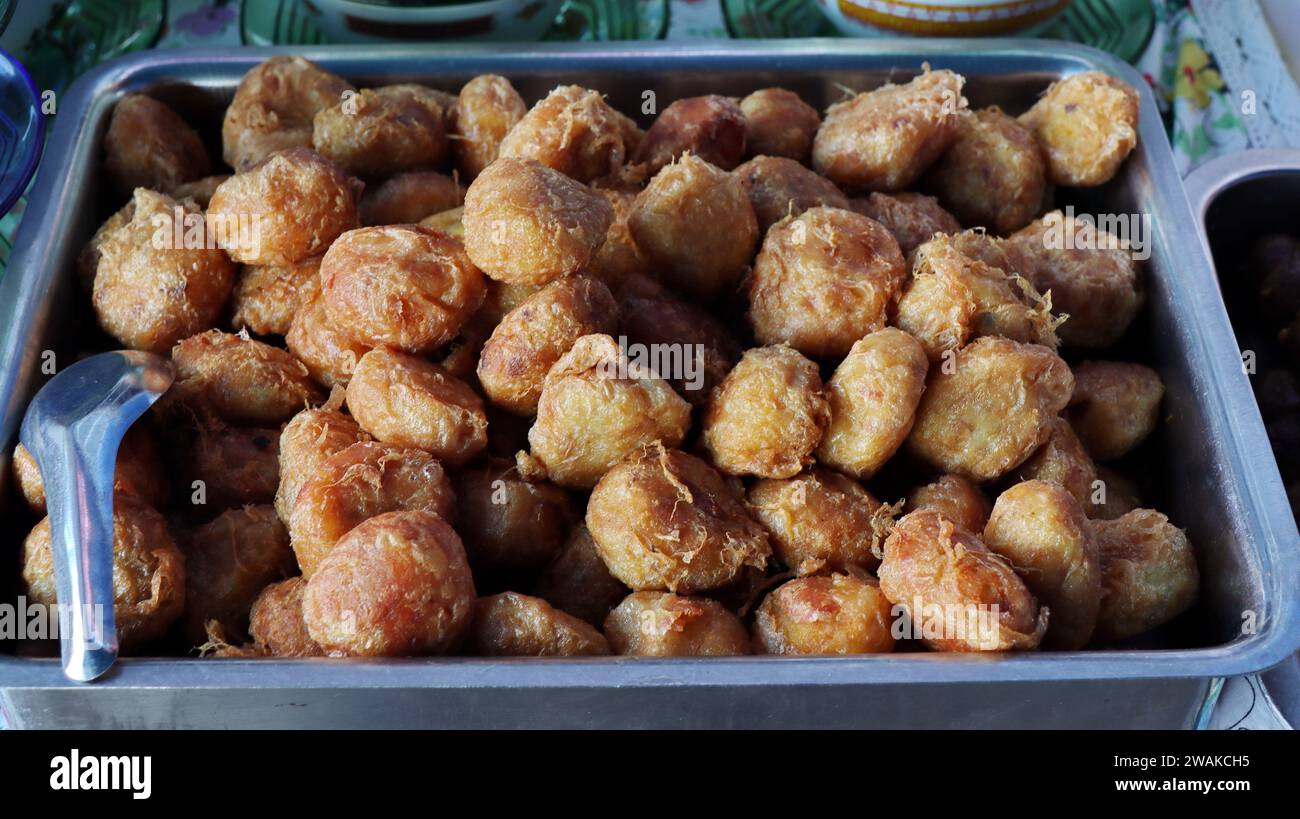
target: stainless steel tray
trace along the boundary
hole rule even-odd
[[[1197,168],[1186,180],[1186,191],[1198,223],[1202,228],[1206,251],[1214,261],[1225,300],[1231,305],[1230,316],[1236,324],[1238,347],[1251,348],[1258,340],[1267,343],[1272,339],[1244,336],[1244,332],[1255,333],[1258,323],[1249,294],[1242,292],[1248,285],[1235,277],[1237,258],[1260,236],[1273,231],[1300,233],[1300,150],[1277,150],[1255,150],[1221,157]],[[1293,654],[1263,675],[1267,701],[1294,727],[1300,728],[1300,654]],[[1300,366],[1291,365],[1293,370],[1300,371]],[[1300,464],[1293,464],[1292,469],[1300,469]]]
[[[1133,650],[987,657],[914,653],[842,658],[741,658],[721,660],[592,660],[216,661],[130,658],[93,686],[69,684],[54,661],[0,656],[0,705],[12,723],[48,727],[113,726],[586,726],[1189,727],[1199,724],[1223,677],[1266,668],[1293,653],[1300,640],[1300,541],[1236,350],[1232,332],[1149,91],[1134,69],[1094,50],[1057,42],[895,40],[525,46],[504,53],[498,46],[434,49],[425,47],[294,49],[359,84],[415,80],[450,89],[485,70],[509,76],[530,99],[565,81],[601,89],[622,110],[639,111],[642,92],[653,89],[661,105],[686,94],[741,93],[773,83],[791,87],[819,106],[840,97],[839,84],[861,89],[914,73],[923,61],[966,74],[971,103],[1021,111],[1055,77],[1096,67],[1124,78],[1143,93],[1140,147],[1105,191],[1073,200],[1081,211],[1149,214],[1155,227],[1143,358],[1160,368],[1168,389],[1161,455],[1153,464],[1168,491],[1157,503],[1188,532],[1198,549],[1204,584],[1202,601],[1177,627]],[[99,144],[113,102],[126,91],[147,89],[199,120],[215,124],[240,75],[281,48],[146,53],[103,65],[65,93],[0,296],[0,441],[9,444],[26,402],[40,381],[35,360],[58,332],[71,306],[74,255],[108,212],[96,194],[102,182]],[[1259,630],[1244,635],[1240,625],[1246,610],[1258,613]]]

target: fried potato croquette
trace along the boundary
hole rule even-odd
[[[311,637],[303,620],[302,599],[307,586],[305,578],[298,576],[266,586],[252,604],[249,620],[249,630],[255,647],[271,656],[284,657],[315,657],[324,655],[324,651]]]
[[[559,86],[539,102],[506,134],[499,147],[499,158],[534,160],[582,183],[619,176],[634,154],[642,136],[635,123],[611,107],[598,92],[575,86]]]
[[[705,462],[678,450],[652,445],[636,452],[608,471],[591,492],[585,520],[600,554],[613,575],[634,590],[666,590],[687,594],[723,587],[735,579],[746,565],[763,569],[770,553],[768,533],[750,516],[739,490]]]
[[[1114,460],[1128,453],[1148,438],[1158,425],[1164,390],[1163,382],[1155,370],[1140,364],[1105,361],[1085,361],[1074,368],[1075,388],[1067,413],[1071,424],[1087,451],[1098,460]]]
[[[756,482],[748,489],[747,500],[754,515],[769,531],[774,552],[783,564],[800,576],[811,575],[826,570],[845,572],[851,567],[874,569],[879,562],[872,550],[877,538],[875,517],[880,504],[866,489],[848,477],[820,466],[814,466],[808,471],[789,479],[764,479]]]
[[[358,225],[358,202],[363,186],[329,161],[307,148],[293,148],[276,154],[223,182],[213,194],[207,212],[207,225],[217,244],[235,261],[255,265],[287,265],[321,254],[343,233]]]
[[[839,573],[826,576],[802,577],[787,582],[768,595],[756,612],[753,633],[754,646],[758,653],[788,655],[838,655],[891,652],[894,647],[892,605],[875,582]]]
[[[258,335],[287,335],[297,314],[318,295],[320,283],[319,272],[321,256],[314,256],[295,264],[270,266],[243,266],[237,277],[232,298],[233,312],[231,323],[235,329],[248,331]]]
[[[638,196],[627,221],[634,241],[651,262],[656,276],[671,287],[703,301],[711,301],[734,287],[741,279],[752,258],[759,236],[757,219],[739,177],[727,172],[692,154],[688,154],[658,172]]]
[[[1031,109],[1020,116],[1019,122],[1032,131],[1045,152],[1050,179],[1054,184],[1077,187],[1097,186],[1109,181],[1136,145],[1139,114],[1139,94],[1134,88],[1123,81],[1098,71],[1090,71],[1069,76],[1052,84]]]
[[[304,481],[293,502],[288,524],[293,548],[304,577],[311,577],[339,539],[364,520],[392,511],[424,511],[449,519],[455,508],[454,492],[441,464],[426,451],[373,442],[357,442],[325,458]]]
[[[851,199],[848,207],[853,210],[882,224],[896,239],[904,256],[908,256],[917,247],[930,240],[938,233],[957,234],[963,229],[955,217],[940,205],[937,198],[914,192],[900,192],[892,194],[873,192],[867,196]]]
[[[296,147],[311,148],[314,120],[317,113],[338,103],[345,93],[355,90],[350,84],[302,57],[281,55],[273,57],[250,70],[241,81],[225,114],[222,130],[223,159],[237,171],[247,170],[276,152]]]
[[[579,337],[596,333],[612,333],[617,329],[618,306],[605,284],[589,277],[572,275],[548,284],[504,316],[483,347],[477,366],[478,379],[489,400],[509,411],[522,415],[535,415],[546,374]]]
[[[1121,338],[1137,314],[1144,301],[1138,267],[1128,244],[1092,223],[1054,211],[1013,235],[1010,240],[1013,266],[1042,294],[1050,291],[1053,310],[1069,317],[1060,327],[1058,333],[1065,345],[1082,349],[1098,349],[1111,346]]]
[[[1055,350],[1058,343],[1049,303],[1025,280],[962,253],[953,237],[940,235],[918,247],[912,256],[913,274],[897,304],[894,317],[897,325],[921,341],[931,361],[939,361],[978,336],[999,336],[1016,341],[1037,343]]]
[[[1036,649],[1047,630],[1049,616],[1004,558],[990,551],[980,539],[934,510],[921,510],[906,514],[896,525],[884,544],[884,556],[878,572],[881,590],[892,603],[904,607],[914,634],[935,650],[964,652]]]
[[[457,475],[454,483],[459,513],[459,531],[463,532],[465,545],[471,564],[477,569],[537,571],[559,554],[571,527],[579,515],[568,495],[560,488],[548,482],[523,480],[510,460],[492,459],[485,463],[467,468]]]
[[[655,286],[643,292],[629,293],[623,298],[619,328],[633,344],[644,345],[645,349],[684,350],[680,375],[675,374],[667,381],[694,407],[705,407],[709,401],[714,388],[721,383],[740,355],[739,345],[723,324],[702,308]]]
[[[650,173],[655,173],[689,153],[725,171],[733,170],[745,155],[747,122],[744,114],[733,99],[715,95],[677,99],[663,110],[641,140],[634,158],[635,162],[646,165]]]
[[[115,493],[132,495],[155,509],[166,508],[170,494],[167,479],[155,439],[143,425],[128,427],[118,447],[113,484]],[[46,512],[45,488],[39,468],[34,458],[20,442],[13,451],[12,468],[16,484],[29,509],[35,514],[44,516]]]
[[[1165,515],[1151,509],[1135,509],[1113,520],[1091,520],[1090,528],[1098,546],[1101,560],[1103,595],[1094,639],[1099,642],[1117,641],[1149,631],[1171,620],[1195,604],[1199,591],[1199,575],[1194,554],[1184,532],[1172,524]]]
[[[1049,192],[1046,163],[1042,151],[1032,132],[995,106],[967,113],[957,118],[957,135],[952,144],[929,172],[925,183],[936,192],[945,206],[963,223],[982,226],[999,235],[1007,235],[1029,224],[1043,208]]]
[[[458,648],[473,620],[475,595],[474,583],[459,536],[441,517],[422,510],[382,513],[363,522],[346,534],[326,557],[308,581],[302,604],[309,635],[331,656],[413,656],[448,653]]]
[[[765,235],[771,226],[788,216],[797,216],[811,208],[821,206],[845,209],[851,207],[848,198],[830,181],[791,159],[760,155],[734,169],[757,216],[760,235]]]
[[[501,144],[510,131],[526,114],[528,109],[523,99],[506,78],[491,74],[476,76],[462,87],[450,119],[453,138],[452,144],[458,169],[466,180],[472,181],[489,165],[498,158]]]
[[[1034,595],[1050,612],[1048,628],[1042,643],[1043,648],[1067,651],[1078,650],[1088,643],[1096,624],[1102,598],[1100,555],[1082,508],[1072,495],[1058,484],[1032,480],[1012,486],[998,497],[984,532],[984,542],[988,549],[1008,560]]]
[[[194,427],[181,433],[182,443],[177,454],[180,488],[196,511],[220,510],[252,504],[272,503],[278,486],[280,429],[276,428],[231,426],[214,418],[197,417]]]
[[[1065,406],[1073,389],[1073,378],[1066,363],[1049,348],[986,336],[957,352],[952,364],[934,368],[919,406],[907,446],[913,454],[936,468],[978,481],[994,480],[1022,463],[1051,436],[1052,421]]]
[[[564,488],[590,488],[623,456],[657,440],[668,446],[680,445],[690,425],[690,405],[653,372],[632,361],[609,335],[583,335],[552,367],[545,378],[534,424],[528,434],[532,458],[541,464],[550,479]]]
[[[367,189],[362,197],[359,208],[360,223],[364,226],[419,223],[426,218],[461,206],[464,198],[464,189],[455,179],[434,171],[410,171],[392,176],[376,187]]]
[[[638,591],[629,595],[611,611],[604,623],[604,632],[615,654],[635,656],[737,656],[750,654],[749,636],[744,626],[737,617],[717,602],[706,598],[683,596],[661,591]]]
[[[112,185],[122,197],[130,197],[136,187],[169,192],[175,187],[207,176],[211,171],[211,164],[201,138],[188,124],[167,105],[143,94],[133,93],[124,96],[116,103],[104,138],[105,170]]]
[[[617,294],[625,280],[634,277],[650,276],[651,270],[650,261],[634,240],[628,222],[637,198],[636,192],[627,190],[597,189],[598,193],[610,204],[613,217],[604,240],[587,266],[587,272],[607,285],[611,291]]]
[[[165,195],[137,187],[132,200],[100,228],[78,262],[92,284],[93,305],[101,327],[125,347],[165,355],[178,340],[214,326],[231,292],[235,269],[227,255],[219,249],[208,249],[202,213],[190,203],[180,203]],[[200,235],[192,241],[195,227]]]
[[[306,405],[320,402],[323,398],[319,389],[310,379],[307,368],[289,352],[249,338],[213,329],[179,341],[172,350],[171,360],[176,372],[176,380],[172,388],[181,399],[202,404],[224,420],[237,424],[270,425],[287,420]]]
[[[216,621],[227,635],[242,635],[247,632],[251,605],[266,586],[294,574],[298,570],[287,531],[270,504],[228,510],[210,522],[186,533],[178,542],[185,559],[186,588],[184,613],[181,618],[181,629],[186,639],[195,647],[205,643],[207,622]]]
[[[1019,481],[1046,481],[1059,485],[1069,493],[1086,513],[1090,513],[1093,505],[1091,500],[1095,491],[1098,478],[1097,467],[1066,420],[1059,417],[1051,421],[1049,438],[1026,461],[1012,471]]]
[[[887,306],[896,299],[907,273],[899,245],[880,223],[845,209],[817,207],[774,225],[767,233],[748,282],[749,316],[757,340],[763,344],[786,343],[810,357],[843,357],[858,339],[885,326]]]
[[[830,412],[817,365],[789,347],[773,346],[748,350],[714,393],[703,420],[702,441],[716,467],[727,474],[779,478],[793,477],[813,462],[813,455],[830,420]]]
[[[932,71],[927,68],[922,74],[902,85],[889,84],[830,106],[814,140],[812,151],[813,168],[843,188],[870,191],[896,191],[908,187],[948,148],[956,137],[958,113],[966,108],[966,100],[962,95],[963,77],[947,70]]]
[[[918,405],[925,390],[928,364],[922,344],[908,334],[895,328],[885,328],[868,334],[856,342],[834,372],[826,387],[830,413],[830,421],[817,451],[817,458],[824,464],[862,479],[872,477],[899,448],[912,430]]]
[[[745,118],[746,147],[751,156],[785,157],[805,164],[809,161],[814,138],[821,124],[821,117],[814,108],[806,103],[795,93],[784,88],[762,88],[740,99],[739,106]]]
[[[992,509],[987,498],[979,488],[962,476],[946,474],[925,485],[915,488],[907,494],[905,510],[909,512],[924,510],[937,512],[969,532],[983,532]]]
[[[532,592],[556,608],[573,615],[599,628],[609,613],[628,593],[628,589],[611,574],[600,557],[589,531],[584,523],[579,523],[572,528],[560,552],[541,572]]]
[[[471,653],[481,656],[523,656],[540,657],[563,656],[603,656],[611,653],[609,644],[599,630],[580,619],[554,608],[545,600],[513,592],[508,592],[479,599],[476,603],[467,647]]]
[[[312,145],[316,151],[354,176],[371,180],[404,172],[438,167],[444,162],[448,149],[441,106],[435,98],[422,94],[419,86],[401,85],[362,90],[355,94],[346,95],[334,105],[319,112],[314,116]]]
[[[467,384],[453,377],[442,367],[424,359],[384,348],[375,348],[361,358],[347,387],[347,405],[353,416],[365,431],[381,442],[426,450],[448,465],[456,466],[471,460],[487,446],[487,420],[482,400]]]
[[[303,410],[295,415],[284,428],[279,437],[279,481],[274,504],[280,518],[287,526],[298,492],[304,483],[317,472],[321,464],[329,457],[355,443],[369,440],[369,436],[352,417],[340,411],[336,404],[338,398],[334,398],[324,407]]]
[[[593,258],[613,221],[613,210],[606,198],[563,174],[537,162],[503,157],[484,170],[467,189],[463,217],[465,248],[470,258],[492,279],[510,283],[539,285],[583,270]]]
[[[199,179],[178,184],[164,190],[167,194],[178,201],[189,199],[193,200],[199,207],[205,209],[209,206],[211,197],[217,188],[229,178],[229,174],[217,174],[203,177]]]
[[[185,564],[183,556],[169,535],[165,520],[157,511],[130,496],[116,494],[113,504],[113,612],[121,651],[133,654],[149,642],[162,636],[183,611],[185,603]],[[29,603],[53,607],[58,603],[50,521],[48,517],[41,520],[26,537],[22,549],[22,577]]]
[[[293,318],[285,338],[286,346],[307,368],[312,378],[324,387],[346,386],[359,359],[371,349],[335,327],[327,312],[325,303],[318,293],[307,299]]]
[[[485,278],[467,256],[460,242],[442,233],[414,225],[394,225],[363,228],[347,232],[331,245],[321,262],[321,297],[331,327],[366,346],[386,346],[412,354],[427,353],[451,341],[465,322],[482,303],[485,295]]]
[[[463,215],[464,210],[462,206],[430,215],[420,220],[419,225],[439,232],[463,242],[464,238]]]

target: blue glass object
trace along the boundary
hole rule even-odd
[[[30,76],[19,62],[0,49],[0,214],[6,213],[24,191],[34,172],[41,153],[45,124],[40,108],[40,95]]]

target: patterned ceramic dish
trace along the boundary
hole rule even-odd
[[[833,24],[843,32],[859,36],[898,34],[932,36],[961,36],[1033,34],[1043,30],[1071,4],[1072,0],[819,0]]]
[[[393,4],[347,0],[313,0],[313,5],[319,9],[318,24],[327,41],[342,43],[382,42],[399,40],[416,41],[454,39],[458,41],[493,40],[536,41],[549,29],[562,0],[478,0],[473,2],[404,4]]]

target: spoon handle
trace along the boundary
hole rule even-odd
[[[113,562],[113,476],[119,437],[106,440],[104,435],[92,435],[80,441],[67,426],[48,429],[45,461],[40,464],[45,484],[59,606],[61,655],[65,674],[76,681],[88,681],[99,677],[114,664],[119,649],[114,614]]]

